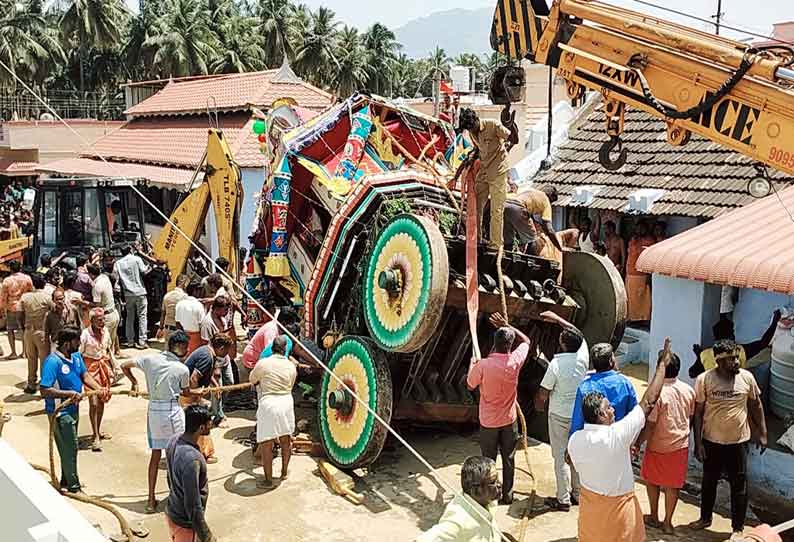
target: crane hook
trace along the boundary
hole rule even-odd
[[[626,163],[628,151],[623,147],[621,138],[617,135],[611,136],[610,140],[605,142],[601,147],[599,151],[599,162],[604,168],[610,171],[615,171],[620,169]],[[619,154],[614,161],[611,157],[611,153],[616,150]]]

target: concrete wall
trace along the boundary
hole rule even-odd
[[[758,340],[770,325],[773,311],[784,306],[794,307],[794,297],[767,291],[752,289],[740,289],[737,302],[734,311],[734,316],[736,339],[741,345]]]
[[[123,125],[121,121],[104,121],[77,119],[66,119],[66,123],[81,136],[76,136],[69,128],[56,121],[13,121],[6,123],[9,128],[9,139],[11,148],[37,148],[39,152],[39,163],[44,164],[58,160],[77,156],[98,139]]]
[[[691,349],[693,344],[709,344],[712,340],[711,328],[719,317],[720,287],[700,282],[654,274],[652,285],[652,312],[649,352],[649,378],[653,375],[656,365],[656,355],[663,346],[665,337],[671,337],[674,352],[680,356],[682,362],[681,379],[693,384],[688,375],[688,369],[695,359]]]
[[[0,494],[2,498],[2,540],[12,542],[103,542],[108,539],[102,535],[62,496],[57,493],[41,474],[37,473],[4,439],[0,438]]]

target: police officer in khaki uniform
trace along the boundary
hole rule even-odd
[[[481,224],[483,213],[489,197],[491,201],[489,246],[497,250],[503,243],[503,210],[507,195],[508,188],[507,173],[509,169],[508,152],[518,141],[518,131],[514,120],[515,112],[509,117],[509,129],[498,121],[487,119],[481,121],[473,110],[467,108],[460,111],[460,129],[469,131],[480,158],[480,168],[475,181],[475,188],[477,200],[478,238],[481,238]]]

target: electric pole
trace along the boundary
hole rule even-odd
[[[716,29],[716,35],[720,35],[720,24],[722,15],[723,15],[721,7],[722,5],[722,0],[717,0],[717,12],[715,16],[716,21],[715,25]]]

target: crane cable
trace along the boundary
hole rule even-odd
[[[340,389],[344,390],[401,444],[432,474],[443,488],[458,498],[463,499],[463,493],[441,476],[438,470],[423,456],[379,414],[353,389],[312,351],[307,349],[310,358],[327,373]],[[158,207],[133,183],[131,189],[182,237],[202,256],[212,262],[211,257]],[[227,272],[218,268],[218,273],[225,277],[264,314],[271,318],[286,336],[295,342],[302,344],[299,338],[280,322],[256,299]],[[61,117],[55,110],[23,81],[1,58],[0,65],[5,70],[53,114],[55,118],[86,144],[90,146],[90,142]],[[476,508],[471,510],[487,525],[494,521],[492,517]],[[118,165],[111,163],[103,155],[97,155],[103,162],[112,168],[118,168]],[[511,541],[504,533],[499,531],[500,539],[506,542]],[[130,178],[122,174],[121,178]]]

